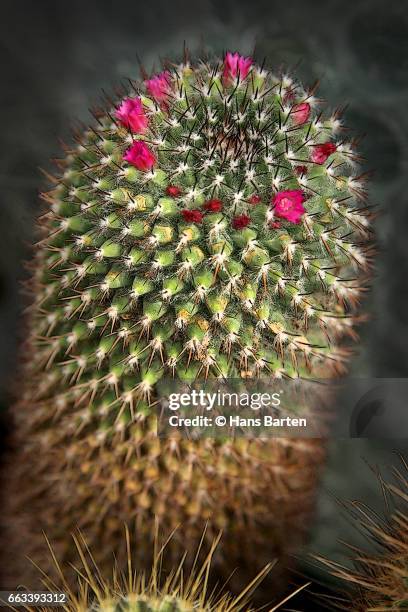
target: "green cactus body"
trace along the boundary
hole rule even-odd
[[[147,132],[135,134],[115,117],[114,109],[99,119],[97,127],[80,136],[80,143],[63,162],[65,170],[50,198],[53,202],[39,256],[37,297],[41,302],[32,326],[41,340],[33,360],[49,363],[49,377],[55,374],[61,383],[52,386],[52,395],[70,403],[95,379],[95,362],[99,362],[99,384],[92,388],[92,400],[83,400],[97,405],[108,391],[110,370],[117,362],[124,363],[116,382],[117,394],[111,412],[122,412],[131,394],[136,403],[144,393],[144,375],[127,359],[132,338],[146,338],[147,347],[141,360],[149,364],[154,350],[151,332],[154,321],[170,331],[162,342],[156,378],[170,374],[177,377],[192,363],[199,364],[198,372],[219,377],[218,359],[227,354],[229,376],[239,376],[243,368],[256,374],[276,375],[275,367],[259,357],[272,345],[279,346],[280,373],[295,366],[298,375],[309,376],[314,368],[336,365],[335,340],[341,331],[347,331],[353,318],[344,312],[343,304],[354,303],[359,292],[358,282],[344,273],[348,268],[360,269],[368,263],[364,248],[358,244],[367,234],[368,212],[359,203],[362,187],[354,174],[355,156],[348,142],[333,143],[339,123],[335,115],[325,120],[317,110],[314,97],[287,78],[278,78],[254,66],[246,78],[219,86],[219,66],[202,64],[196,67],[180,66],[168,73],[171,85],[164,104],[143,96],[143,114],[148,122]],[[233,343],[225,322],[239,313],[243,326],[252,329],[251,340],[245,351],[238,337]],[[65,349],[76,378],[76,386],[62,380],[60,361]],[[193,347],[189,342],[192,330],[204,320],[207,326]],[[102,360],[97,357],[102,337],[113,345]],[[283,325],[277,333],[275,315],[281,312]],[[130,157],[135,144],[142,147],[139,156]],[[168,360],[177,342],[181,353]],[[321,331],[322,343],[315,343],[316,329]],[[147,168],[142,164],[146,155],[152,157]],[[178,191],[172,198],[170,185]],[[124,382],[132,379],[131,390]],[[320,159],[314,155],[323,147]]]
[[[293,377],[328,376],[344,367],[345,353],[337,344],[341,335],[353,333],[354,309],[362,289],[361,271],[368,268],[369,215],[352,145],[343,140],[337,113],[325,119],[313,94],[286,76],[278,76],[254,65],[234,75],[225,62],[178,65],[147,83],[147,92],[137,87],[121,105],[98,114],[96,125],[79,136],[78,143],[61,162],[62,173],[46,200],[52,204],[43,220],[41,241],[36,255],[27,394],[20,411],[42,474],[61,489],[63,516],[49,519],[56,538],[78,523],[98,537],[121,529],[122,520],[145,514],[159,515],[171,525],[211,518],[215,527],[235,530],[261,519],[281,531],[279,549],[284,549],[291,536],[279,527],[294,508],[307,509],[322,454],[317,440],[288,440],[220,442],[158,441],[153,423],[147,418],[159,379],[167,376],[179,379],[252,376]],[[289,499],[281,485],[285,478],[293,480]],[[276,510],[283,500],[289,504],[286,518]],[[128,107],[137,99],[140,108],[134,115]],[[162,79],[159,93],[150,83]]]
[[[92,605],[88,608],[89,612],[187,612],[195,610],[211,610],[211,606],[197,608],[195,601],[184,601],[180,598],[168,596],[163,596],[163,598],[151,598],[141,595],[131,595],[118,597],[110,599],[102,600],[97,603]]]

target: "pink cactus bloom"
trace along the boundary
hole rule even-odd
[[[170,196],[175,198],[179,197],[182,193],[182,189],[179,187],[175,185],[168,185],[166,188],[166,194]]]
[[[303,192],[299,190],[290,190],[286,191],[282,191],[275,194],[272,201],[274,208],[275,217],[279,217],[295,224],[299,224],[302,216],[306,211],[302,204],[305,200],[305,196]]]
[[[125,98],[120,105],[114,114],[121,124],[121,125],[135,133],[143,133],[147,130],[148,122],[148,117],[145,115],[142,102],[140,98],[136,97],[137,98]]]
[[[249,216],[244,214],[243,214],[233,218],[232,222],[232,226],[233,228],[238,230],[243,229],[248,226],[251,220]]]
[[[233,81],[238,77],[242,80],[246,78],[253,63],[253,59],[250,57],[246,57],[242,56],[238,53],[227,52],[224,60],[223,77],[224,82],[228,84]]]
[[[171,75],[169,71],[164,71],[143,82],[145,85],[147,91],[153,98],[156,102],[161,103],[165,103],[170,95],[171,83]]]
[[[148,171],[152,169],[156,163],[156,158],[145,142],[141,141],[135,141],[131,147],[127,149],[122,158],[130,164],[134,166],[139,170],[144,171]]]
[[[197,209],[186,209],[181,211],[183,217],[185,221],[189,222],[198,223],[202,223],[203,219],[203,213]]]
[[[294,167],[294,172],[296,175],[301,177],[302,176],[308,173],[308,169],[306,165],[298,165]]]
[[[335,152],[337,148],[335,144],[331,142],[327,142],[322,144],[314,146],[312,151],[311,156],[312,161],[318,164],[323,164],[327,160],[329,156]]]
[[[301,125],[308,121],[310,115],[311,109],[310,104],[305,102],[294,105],[291,111],[290,115],[294,124],[297,125]]]

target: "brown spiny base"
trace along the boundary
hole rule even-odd
[[[269,580],[282,587],[282,574],[291,563],[289,557],[304,541],[312,513],[319,468],[324,458],[324,443],[320,440],[277,439],[266,441],[238,440],[227,445],[210,440],[194,442],[157,439],[154,433],[146,434],[142,441],[138,436],[138,424],[121,440],[117,439],[98,447],[92,445],[92,436],[70,442],[62,439],[53,448],[47,435],[33,434],[25,440],[25,448],[17,446],[10,464],[12,471],[7,474],[9,503],[6,515],[7,535],[6,560],[1,560],[6,588],[14,588],[20,582],[31,586],[34,575],[38,587],[38,573],[25,559],[26,554],[49,574],[55,570],[43,533],[47,535],[59,559],[68,562],[76,556],[71,535],[78,528],[82,531],[103,574],[110,574],[114,553],[120,568],[126,569],[126,550],[123,534],[124,523],[135,531],[138,544],[136,554],[140,567],[149,567],[157,519],[164,536],[176,530],[168,546],[166,557],[171,563],[177,562],[186,550],[192,552],[197,548],[204,529],[209,543],[222,529],[223,539],[213,559],[214,576],[223,581],[228,580],[232,592],[238,592],[248,581],[248,577],[260,571],[268,562],[278,560],[278,565]]]

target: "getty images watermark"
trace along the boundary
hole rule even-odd
[[[158,406],[158,434],[163,437],[170,437],[182,434],[190,438],[238,436],[252,437],[289,436],[315,437],[322,434],[321,428],[323,421],[311,420],[311,410],[304,397],[304,390],[295,385],[288,386],[286,382],[275,380],[273,384],[268,379],[259,379],[251,381],[239,379],[215,379],[204,382],[200,381],[192,381],[182,384],[173,380],[162,385],[161,396]]]
[[[281,404],[281,398],[282,390],[271,393],[226,392],[219,389],[215,392],[206,392],[203,388],[177,393],[171,393],[168,398],[168,408],[171,410],[178,410],[182,407],[201,407],[208,411],[220,406],[225,407],[241,407],[250,408],[255,411],[266,407],[273,407],[278,408]]]
[[[161,381],[157,406],[157,426],[159,437],[185,436],[192,439],[207,437],[221,438],[234,437],[265,438],[272,437],[395,438],[408,437],[408,408],[406,401],[408,394],[408,379],[349,378],[320,380],[263,378],[259,379],[216,379],[205,381],[189,381],[182,383],[173,379]]]
[[[168,415],[168,423],[170,427],[186,427],[209,428],[214,427],[231,428],[286,427],[307,427],[307,419],[301,417],[277,415],[277,411],[281,406],[283,390],[271,392],[229,392],[218,390],[214,392],[208,392],[201,388],[188,391],[171,393],[168,398],[168,409],[172,411],[179,411],[185,407],[193,411],[188,417],[184,413]],[[255,413],[262,413],[258,416],[248,415],[248,409]],[[217,412],[214,416],[207,414]],[[219,413],[222,407],[223,413]],[[197,414],[193,413],[196,408]]]

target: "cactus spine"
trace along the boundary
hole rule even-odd
[[[383,517],[362,502],[354,501],[346,504],[351,519],[358,529],[366,536],[369,543],[368,551],[349,545],[350,557],[353,562],[352,568],[340,564],[321,557],[315,557],[326,566],[335,577],[340,578],[349,589],[339,601],[339,609],[356,612],[408,610],[408,465],[405,458],[401,458],[402,468],[393,467],[394,478],[387,481],[380,477],[381,488],[387,505],[386,512]]]
[[[135,563],[133,548],[128,530],[126,530],[127,568],[122,572],[115,563],[109,577],[104,577],[93,561],[92,553],[83,537],[79,534],[73,537],[79,559],[75,564],[76,581],[73,589],[67,589],[68,582],[64,567],[56,557],[50,545],[51,554],[57,566],[61,591],[67,593],[67,599],[64,609],[68,612],[189,612],[194,610],[200,612],[236,612],[254,609],[251,604],[251,596],[271,569],[271,565],[267,566],[247,584],[241,593],[235,597],[223,589],[212,587],[211,574],[213,556],[219,541],[219,536],[211,543],[208,552],[204,553],[204,561],[200,564],[196,563],[191,571],[186,569],[185,559],[168,572],[163,570],[163,560],[166,555],[166,546],[160,547],[156,538],[152,567],[147,571],[141,571]],[[44,573],[43,579],[46,587],[52,592],[56,593],[56,583]],[[274,604],[277,611],[286,602],[295,598],[301,587],[287,596],[284,601]],[[44,606],[39,608],[44,612],[50,612],[56,608]],[[197,550],[196,558],[201,556]],[[28,605],[25,609],[31,609]]]

